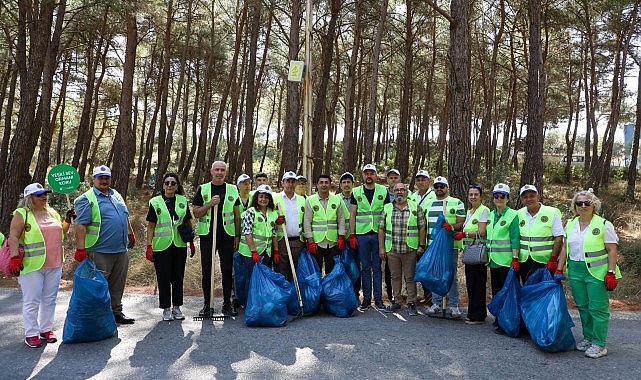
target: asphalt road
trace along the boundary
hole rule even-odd
[[[24,344],[21,317],[21,298],[19,289],[0,289],[0,379],[67,379],[181,378],[188,379],[215,378],[470,378],[480,379],[527,378],[641,379],[641,313],[614,312],[610,326],[608,356],[596,360],[587,358],[579,351],[550,354],[539,350],[529,338],[511,338],[495,334],[491,323],[471,327],[460,321],[431,318],[423,315],[408,317],[404,312],[389,315],[371,309],[363,313],[357,311],[353,318],[341,319],[325,314],[291,320],[283,328],[247,328],[242,314],[234,320],[220,322],[192,320],[202,303],[200,297],[187,297],[183,310],[188,318],[184,321],[163,322],[156,296],[125,295],[124,310],[127,315],[136,318],[136,324],[119,326],[117,337],[98,342],[77,344],[63,344],[59,341],[37,349],[29,348]],[[70,292],[60,292],[54,329],[61,339]],[[575,336],[580,337],[578,313],[572,312]]]

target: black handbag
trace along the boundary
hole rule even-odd
[[[487,264],[488,260],[487,252],[487,248],[485,244],[481,242],[478,238],[475,238],[470,245],[468,245],[464,248],[463,253],[462,262],[465,264],[472,265]]]
[[[177,229],[181,238],[185,243],[194,241],[195,236],[194,231],[190,224],[186,221],[184,221],[184,222],[177,226]]]

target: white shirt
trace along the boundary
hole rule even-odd
[[[298,213],[304,213],[299,208],[297,201],[298,194],[294,193],[292,197],[293,198],[289,198],[284,192],[282,193],[283,203],[285,208],[286,228],[287,233],[287,237],[299,237]]]
[[[572,233],[568,233],[568,238],[567,242],[570,250],[569,254],[570,260],[577,261],[585,261],[585,253],[583,249],[583,245],[586,232],[589,230],[588,226],[583,230],[580,229],[580,223],[577,222]],[[611,222],[606,221],[604,227],[605,227],[604,236],[604,243],[611,243],[618,244],[618,237]]]

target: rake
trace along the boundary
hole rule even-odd
[[[283,233],[283,238],[285,242],[286,247],[289,259],[290,266],[292,271],[293,278],[299,304],[299,313],[295,316],[293,320],[300,318],[304,315],[304,309],[298,281],[296,271],[290,246],[286,230],[286,223],[284,222],[281,226]],[[279,212],[280,215],[280,209]]]

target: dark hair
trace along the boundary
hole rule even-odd
[[[330,176],[326,174],[320,174],[317,179],[316,182],[317,184],[320,180],[320,179],[324,178],[329,180],[329,181],[331,185],[332,180],[331,176]]]
[[[255,175],[255,179],[262,178],[268,178],[267,174],[263,172],[260,172]]]
[[[275,206],[272,195],[268,193],[260,193],[257,191],[255,191],[252,197],[249,207],[253,207],[257,209],[258,209],[258,195],[261,194],[265,194],[269,196],[269,201],[267,207],[272,209],[273,211],[275,208]]]
[[[184,189],[177,174],[172,172],[167,172],[163,177],[163,185],[167,178],[172,177],[176,179],[177,185],[176,194],[184,195]],[[164,194],[164,187],[161,191],[162,194]]]
[[[468,190],[468,194],[470,189],[477,189],[482,197],[483,193],[483,191],[481,185],[477,183],[473,183],[469,185]]]

